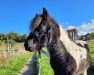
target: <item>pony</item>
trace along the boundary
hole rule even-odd
[[[49,15],[47,10],[44,7],[43,10],[42,14],[36,14],[35,18],[33,19],[30,27],[31,31],[24,44],[25,50],[32,52],[35,51],[42,51],[40,50],[44,47],[47,47],[48,52],[49,50],[50,58],[50,62],[51,66],[54,71],[54,75],[87,75],[87,69],[89,68],[91,61],[89,51],[87,47],[88,46],[81,46],[81,44],[79,45],[70,40],[67,34],[62,27],[57,24]],[[87,43],[84,44],[87,45]]]

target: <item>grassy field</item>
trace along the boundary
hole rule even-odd
[[[15,43],[14,46],[13,45],[10,49],[9,47],[9,51],[7,45],[5,42],[3,45],[0,45],[0,67],[5,66],[3,65],[9,62],[14,59],[18,58],[20,56],[25,54],[26,53],[27,53],[24,49],[23,43]]]
[[[13,60],[8,63],[1,68],[0,69],[0,75],[17,75],[17,74],[20,70],[20,69],[24,67],[24,65],[27,61],[28,60],[30,59],[32,54],[30,53],[26,53],[25,55],[21,56],[20,57]]]
[[[93,63],[94,61],[94,42],[90,41],[88,41],[88,44],[90,48],[90,53],[92,60]]]
[[[0,75],[17,75],[17,74],[21,69],[22,68],[23,68],[26,62],[30,59],[33,54],[25,51],[24,48],[24,47],[23,43],[14,43],[14,45],[10,47],[12,48],[8,50],[10,51],[7,50],[7,43],[0,42],[2,43],[0,46]]]
[[[17,75],[17,74],[20,70],[20,69],[24,67],[24,65],[27,61],[30,57],[31,59],[31,56],[34,54],[30,53],[24,52],[26,50],[22,50],[25,49],[23,47],[23,43],[19,44],[21,43],[17,44],[18,46],[13,48],[16,50],[16,48],[20,47],[19,48],[19,49],[17,53],[11,53],[14,54],[9,57],[10,58],[12,59],[2,67],[0,67],[0,75]],[[45,55],[44,53],[46,52],[42,53],[41,62],[40,61],[41,69],[41,75],[54,75],[54,73],[50,65],[50,60],[47,54]],[[94,42],[90,41],[88,41],[88,42],[90,49],[90,54],[92,59],[92,63],[88,71],[88,75],[93,75],[94,73]],[[34,63],[35,63],[35,69],[34,67],[35,71],[34,73],[36,73],[34,75],[38,74],[37,73],[37,71],[38,65],[37,67],[38,62],[37,59],[38,61],[37,57]]]
[[[88,71],[88,75],[94,75],[94,41],[88,41],[88,44],[90,48],[91,61],[91,65]]]
[[[50,65],[50,61],[49,57],[45,56],[47,55],[42,54],[41,63],[40,61],[41,65],[41,75],[54,75],[53,71]]]

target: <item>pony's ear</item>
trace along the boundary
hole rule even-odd
[[[48,13],[46,9],[44,7],[43,9],[43,16],[48,16]]]
[[[37,16],[38,16],[37,12],[36,15]]]

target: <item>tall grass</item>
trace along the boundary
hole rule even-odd
[[[0,49],[0,75],[17,75],[17,74],[19,71],[25,64],[30,57],[31,59],[31,55],[33,54],[27,52],[24,50],[24,46],[23,43],[14,43],[14,45],[9,48],[9,51],[8,48],[7,43],[1,42]]]
[[[31,58],[32,54],[31,53],[27,53],[27,54],[20,56],[20,57],[13,60],[6,64],[4,67],[0,68],[0,75],[17,75],[17,74],[20,70],[23,66],[24,68],[24,64],[28,61],[26,60],[30,60],[28,59]]]

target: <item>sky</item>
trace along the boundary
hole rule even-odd
[[[29,26],[30,22],[34,17],[36,13],[41,14],[42,12],[42,8],[45,7],[48,11],[49,15],[60,25],[62,25],[62,26],[65,30],[75,28],[77,28],[80,36],[81,35],[91,32],[94,32],[94,0],[0,0],[0,33],[2,33],[6,34],[10,32],[16,32],[22,34],[26,34],[30,32],[29,30]]]

